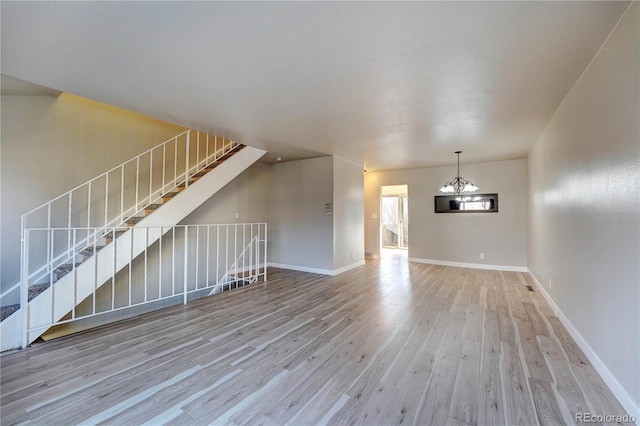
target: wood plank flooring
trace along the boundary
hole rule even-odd
[[[272,269],[267,283],[242,288],[138,317],[0,356],[1,425],[24,424],[62,425],[79,424],[147,425],[254,424],[276,425],[339,424],[499,425],[574,424],[574,413],[626,414],[537,290],[531,293],[526,286],[532,284],[524,274],[407,263],[400,256],[367,262],[365,266],[334,277]]]

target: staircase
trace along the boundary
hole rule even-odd
[[[19,347],[25,347],[61,319],[75,318],[76,306],[93,294],[95,303],[95,294],[102,285],[110,280],[114,283],[116,274],[144,253],[168,232],[175,228],[180,221],[262,156],[265,151],[222,140],[192,131],[187,131],[101,175],[23,216],[23,251],[21,305],[26,306],[24,310],[15,305],[3,308],[6,317],[0,324],[1,350]],[[56,227],[52,213],[60,202],[68,205],[66,227]],[[142,168],[150,177],[144,182],[139,175]],[[135,179],[128,176],[135,166]],[[98,216],[101,226],[93,226]],[[76,204],[82,205],[81,209],[74,209]],[[266,224],[263,238],[266,242]],[[74,226],[82,223],[89,226]],[[24,332],[23,323],[28,331]]]

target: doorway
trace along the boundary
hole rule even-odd
[[[381,187],[381,253],[396,250],[403,251],[405,255],[409,245],[408,236],[409,213],[408,202],[408,185],[391,185]]]

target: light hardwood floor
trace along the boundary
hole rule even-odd
[[[1,355],[1,422],[4,426],[23,422],[48,425],[93,424],[137,425],[142,424],[198,425],[203,424],[355,424],[374,425],[573,424],[574,413],[626,414],[539,292],[530,292],[526,286],[532,284],[524,274],[407,263],[396,255],[334,277],[272,269],[267,283],[246,287],[57,340]]]

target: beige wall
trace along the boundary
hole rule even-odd
[[[1,100],[1,208],[1,251],[0,255],[2,267],[0,284],[4,291],[19,281],[20,249],[20,216],[29,210],[49,200],[185,130],[181,127],[69,94],[64,93],[58,97],[40,96],[3,96]]]
[[[598,54],[556,112],[545,131],[529,155],[529,238],[528,259],[529,267],[568,321],[624,390],[616,395],[624,403],[624,392],[640,410],[640,209],[640,160],[639,101],[640,55],[640,4],[634,3],[607,40]]]
[[[334,260],[332,269],[337,270],[344,268],[364,260],[364,179],[362,167],[341,159],[334,157],[333,166],[333,219],[334,223],[333,234],[333,252]]]
[[[367,173],[365,177],[365,252],[370,256],[378,256],[380,251],[380,186],[407,184],[409,199],[409,258],[440,261],[503,266],[510,268],[525,268],[527,260],[526,250],[527,234],[526,160],[512,160],[497,162],[461,165],[461,175],[480,187],[480,193],[499,193],[499,213],[434,214],[434,196],[439,195],[438,188],[456,174],[456,166]],[[485,260],[480,259],[481,252],[485,254]]]

